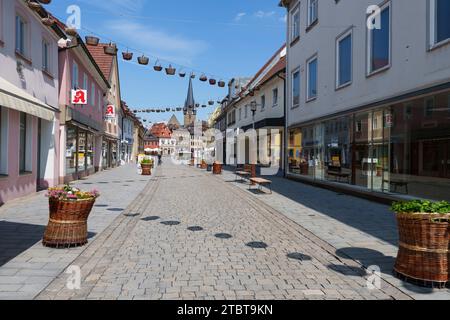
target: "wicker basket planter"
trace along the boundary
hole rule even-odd
[[[202,161],[200,167],[202,169],[207,169],[208,166],[206,162],[204,161]]]
[[[142,171],[142,175],[146,176],[150,176],[151,174],[152,164],[146,164],[142,163],[141,165]]]
[[[222,164],[216,163],[214,163],[213,166],[213,174],[218,175],[222,174]]]
[[[72,201],[68,200],[63,200],[49,199],[50,218],[43,238],[43,245],[48,247],[61,248],[66,248],[82,246],[88,243],[88,236],[87,221],[95,201],[94,197],[92,199]]]
[[[449,225],[450,217],[450,213],[439,214],[431,213],[397,212],[397,217],[399,233],[399,250],[394,269],[394,274],[403,280],[422,286],[443,288],[449,285],[450,230]]]

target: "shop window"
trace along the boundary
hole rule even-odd
[[[87,169],[90,169],[94,168],[94,135],[90,133],[87,133],[87,142],[86,155]]]
[[[383,7],[381,9],[381,28],[368,29],[368,73],[369,75],[373,73],[384,69],[389,67],[391,54],[390,49],[391,43],[390,45],[391,38],[390,3],[388,3]]]
[[[72,174],[76,172],[77,148],[77,131],[76,127],[69,126],[67,127],[66,148],[66,156],[65,154],[66,162],[66,173],[67,175]]]
[[[86,170],[87,160],[86,161],[87,155],[87,135],[85,131],[78,130],[78,148],[77,152],[78,152],[77,156],[78,164],[78,171],[82,171]]]
[[[19,131],[19,170],[20,174],[28,173],[32,172],[32,158],[31,154],[32,142],[32,120],[30,116],[25,113],[21,112],[19,118],[20,116]]]
[[[8,173],[8,109],[4,107],[0,106],[0,175],[7,175]]]

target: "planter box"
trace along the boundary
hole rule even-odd
[[[449,258],[449,225],[450,215],[397,213],[397,217],[399,233],[399,251],[394,270],[394,273],[401,279],[420,285],[428,287],[437,287],[442,288],[449,285],[449,266],[448,262]]]
[[[49,199],[49,207],[50,215],[49,222],[45,231],[43,241],[43,245],[48,247],[63,248],[76,247],[85,245],[88,241],[87,221],[90,213],[95,202],[95,199],[72,201],[62,201],[53,199]]]
[[[218,175],[222,174],[222,164],[214,163],[213,166],[213,174]]]
[[[142,175],[146,176],[150,176],[151,174],[152,164],[141,164],[142,171]]]

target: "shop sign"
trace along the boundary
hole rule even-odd
[[[71,90],[71,104],[78,105],[86,105],[87,103],[87,90],[83,90],[80,89],[76,90]]]
[[[112,105],[108,105],[106,108],[106,113],[105,115],[106,119],[111,119],[115,118],[115,107]]]

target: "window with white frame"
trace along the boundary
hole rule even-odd
[[[15,35],[16,37],[15,41],[16,45],[16,52],[17,52],[23,56],[26,56],[28,48],[27,47],[28,40],[27,38],[28,30],[28,26],[26,20],[20,15],[16,15],[15,28]]]
[[[336,82],[337,80],[336,87],[338,88],[350,84],[352,81],[352,45],[352,32],[351,30],[341,36],[337,39],[336,48]]]
[[[431,25],[430,30],[430,34],[431,46],[441,43],[450,39],[450,1],[446,0],[430,0],[430,21]]]
[[[291,39],[289,40],[293,41],[297,39],[300,35],[300,6],[298,5],[291,13]]]
[[[48,41],[44,39],[43,38],[42,45],[42,69],[47,72],[50,72],[50,45]]]
[[[272,90],[272,95],[273,99],[272,104],[274,107],[278,105],[278,88],[276,88]]]
[[[261,98],[261,111],[264,111],[266,103],[266,99],[265,95],[262,95]]]
[[[315,23],[318,19],[318,0],[308,0],[308,26],[310,26]]]
[[[26,113],[22,112],[20,113],[19,134],[19,174],[27,173],[32,171],[32,167],[31,150],[32,145],[31,141],[32,135],[32,122],[29,116]]]
[[[314,56],[307,61],[307,101],[313,100],[317,97],[318,77],[318,60],[317,56]]]
[[[8,117],[8,109],[4,107],[0,106],[0,175],[7,175],[8,173]]]
[[[381,8],[380,19],[380,28],[368,29],[368,74],[387,68],[390,64],[391,52],[390,53],[391,45],[391,22],[390,3],[388,2]]]
[[[294,108],[299,106],[300,104],[300,82],[300,70],[298,69],[292,73],[292,107]]]
[[[72,87],[73,89],[77,89],[79,86],[79,71],[78,66],[76,62],[73,62],[72,73]]]

